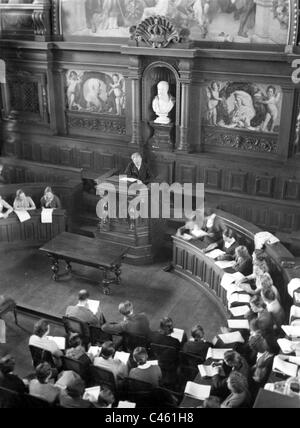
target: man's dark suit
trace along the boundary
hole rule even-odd
[[[152,343],[160,345],[172,347],[178,350],[180,349],[181,345],[178,339],[174,338],[173,337],[164,335],[159,332],[151,332],[149,336],[149,341]]]
[[[149,321],[147,317],[144,313],[129,315],[126,320],[119,323],[108,323],[103,325],[102,328],[103,331],[109,334],[116,334],[127,333],[133,335],[148,336],[150,329],[150,325]]]
[[[128,177],[129,178],[133,178],[137,180],[139,180],[145,184],[149,184],[151,181],[152,176],[149,168],[145,162],[144,161],[142,162],[140,170],[139,171],[133,161],[127,166],[125,173]]]

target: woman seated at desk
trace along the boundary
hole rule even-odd
[[[62,207],[60,199],[54,194],[50,186],[45,189],[44,195],[41,200],[41,207],[44,208],[57,209],[61,209]]]
[[[234,233],[231,229],[225,228],[222,235],[223,240],[221,245],[217,242],[211,244],[206,248],[205,253],[207,253],[214,250],[218,248],[224,252],[224,254],[219,256],[216,261],[232,261],[234,260],[236,256],[235,252],[239,245]]]
[[[9,215],[13,212],[13,208],[3,199],[2,198],[0,194],[0,218],[7,219]],[[3,211],[6,210],[5,212]]]
[[[253,264],[251,256],[246,246],[240,246],[235,249],[235,259],[236,263],[234,267],[236,271],[241,273],[246,276],[251,274],[253,270]]]
[[[31,197],[27,196],[26,195],[23,191],[24,190],[19,189],[16,193],[16,197],[13,204],[14,210],[23,211],[28,211],[35,210],[36,208],[36,206],[34,202]]]
[[[222,247],[223,243],[223,233],[225,229],[225,226],[217,216],[217,214],[210,208],[205,209],[205,217],[202,229],[205,233],[206,231],[206,235],[203,239],[203,242],[206,248],[211,247],[213,244],[216,249]]]

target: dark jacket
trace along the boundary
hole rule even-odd
[[[241,261],[236,262],[236,264],[234,267],[234,269],[238,272],[242,273],[244,276],[248,276],[252,274],[253,270],[253,262],[251,257],[248,258]]]
[[[149,168],[147,164],[143,161],[142,162],[140,170],[138,170],[133,161],[127,166],[125,173],[128,177],[129,178],[133,178],[139,180],[145,184],[149,184],[151,180],[152,176],[152,175]]]
[[[198,356],[205,361],[209,348],[213,348],[213,346],[211,343],[202,341],[198,342],[194,341],[188,341],[184,346],[183,351],[186,353],[193,354]]]
[[[150,325],[149,321],[147,317],[143,312],[138,314],[133,314],[128,316],[126,320],[118,323],[107,323],[102,326],[103,331],[109,334],[116,334],[127,333],[133,335],[148,336],[150,332]]]
[[[25,385],[21,379],[17,376],[13,374],[9,374],[5,375],[0,374],[0,387],[9,390],[19,393],[23,393],[27,392]]]
[[[149,339],[150,343],[166,346],[174,348],[178,350],[180,349],[181,345],[178,339],[174,338],[170,336],[167,336],[158,332],[151,332],[149,336]]]
[[[221,220],[217,217],[216,217],[214,221],[214,223],[212,227],[207,227],[207,223],[208,219],[206,218],[205,217],[204,223],[202,229],[209,234],[213,235],[211,236],[206,236],[203,241],[207,246],[213,243],[217,243],[219,248],[222,247],[223,243],[223,234],[225,227]]]

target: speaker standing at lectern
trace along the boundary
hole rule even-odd
[[[131,157],[132,161],[130,163],[127,167],[125,173],[126,174],[128,178],[136,179],[138,181],[143,183],[147,185],[151,182],[152,175],[149,168],[139,153],[134,153]]]

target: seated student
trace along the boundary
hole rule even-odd
[[[253,332],[259,330],[263,333],[273,332],[274,324],[274,320],[272,314],[267,310],[266,305],[262,299],[261,295],[253,295],[250,301],[250,305],[251,311],[247,315],[248,320],[249,318],[250,324],[250,331],[252,330],[251,327],[253,327]]]
[[[69,339],[69,348],[65,351],[65,356],[72,359],[77,360],[86,366],[89,366],[93,361],[93,356],[85,352],[85,349],[82,343],[82,341],[78,333],[72,333]]]
[[[9,215],[13,212],[13,207],[12,207],[3,199],[2,198],[0,194],[0,218],[7,219]]]
[[[42,208],[61,209],[62,207],[60,199],[54,194],[51,188],[52,187],[47,187],[44,192],[44,196],[42,197],[40,202]]]
[[[115,401],[115,399],[114,395],[112,391],[106,387],[104,387],[100,392],[96,403],[92,403],[92,406],[95,408],[111,408]]]
[[[133,335],[145,336],[146,338],[150,332],[150,325],[149,321],[147,317],[144,313],[139,313],[135,314],[132,302],[127,301],[119,304],[119,310],[120,314],[124,317],[123,321],[119,322],[113,322],[107,323],[102,326],[103,331],[109,334],[118,334],[127,333]]]
[[[231,394],[221,403],[221,408],[245,408],[250,407],[251,396],[250,393],[247,378],[242,374],[238,372],[234,371],[229,375],[227,382],[227,386]]]
[[[186,215],[186,220],[185,225],[178,229],[177,234],[177,236],[185,238],[184,237],[185,235],[189,235],[189,236],[193,237],[193,232],[197,232],[196,233],[201,230],[201,227],[198,222],[194,213],[191,213]]]
[[[275,355],[270,349],[266,340],[260,332],[258,332],[249,338],[249,345],[252,350],[257,353],[257,359],[256,363],[252,368],[252,378],[254,382],[253,388],[253,392],[256,393],[258,392],[259,388],[263,388],[267,382],[272,371],[273,362]]]
[[[238,246],[235,250],[235,263],[236,261],[234,268],[237,272],[239,272],[246,276],[251,274],[253,270],[253,264],[251,256],[248,251],[247,247],[245,246]]]
[[[285,312],[275,295],[274,291],[270,288],[267,288],[262,290],[261,295],[263,300],[266,305],[267,311],[272,314],[274,320],[276,324],[277,328],[279,328],[284,324],[285,320]]]
[[[36,371],[36,379],[31,380],[29,384],[29,394],[37,397],[43,399],[53,405],[58,400],[60,393],[60,389],[49,382],[52,376],[52,369],[50,365],[46,362],[37,366]]]
[[[269,273],[269,269],[267,263],[263,259],[263,261],[255,259],[254,258],[253,265],[253,273],[238,281],[237,280],[237,285],[249,294],[253,295],[259,293],[261,290],[261,282],[262,278],[265,273]]]
[[[24,393],[27,391],[26,387],[24,383],[18,376],[13,373],[15,368],[15,360],[10,354],[3,356],[0,360],[0,388],[2,388],[17,392],[18,393]]]
[[[27,196],[26,195],[23,191],[24,190],[19,189],[16,193],[16,197],[13,204],[14,210],[25,211],[23,210],[28,211],[35,210],[36,208],[36,206],[34,202],[31,197]]]
[[[78,294],[78,301],[77,305],[73,306],[69,306],[66,310],[66,316],[74,318],[84,323],[87,323],[96,326],[100,327],[103,325],[104,317],[99,304],[98,312],[96,316],[89,308],[89,304],[88,301],[90,296],[88,290],[81,290]]]
[[[151,332],[149,335],[149,341],[152,343],[160,345],[172,347],[179,350],[181,346],[181,344],[178,339],[171,336],[174,331],[173,319],[167,317],[163,318],[160,322],[160,328],[158,332]]]
[[[225,227],[221,220],[217,216],[212,208],[206,208],[204,222],[202,228],[208,235],[203,238],[203,242],[206,248],[212,244],[216,244],[216,248],[222,247],[223,243],[223,232]]]
[[[61,392],[60,397],[60,405],[65,408],[91,408],[92,404],[87,400],[83,399],[83,397],[85,390],[85,385],[83,380],[77,378],[68,384],[65,390]]]
[[[94,366],[106,369],[112,372],[115,378],[116,383],[119,383],[123,381],[126,376],[127,378],[128,372],[128,368],[125,364],[115,357],[116,351],[113,342],[109,341],[103,344],[99,356],[94,359]]]
[[[197,355],[205,362],[208,350],[208,349],[213,347],[213,345],[205,340],[205,334],[202,326],[198,324],[198,325],[194,326],[191,332],[192,339],[185,343],[183,348],[183,352]]]
[[[257,289],[257,293],[262,293],[260,292],[268,288],[272,289],[278,301],[281,302],[281,298],[278,290],[275,286],[272,279],[271,275],[268,273],[266,273],[262,275],[260,279],[260,289]]]
[[[133,353],[133,358],[137,365],[137,368],[133,368],[130,372],[129,377],[130,378],[145,382],[151,384],[156,387],[158,387],[160,382],[162,378],[162,373],[160,367],[157,365],[151,365],[151,363],[148,363],[148,354],[146,349],[140,347],[135,349]]]
[[[127,167],[125,171],[125,176],[126,174],[128,178],[132,178],[135,179],[139,182],[143,183],[147,185],[151,182],[152,175],[149,168],[145,162],[140,154],[141,153],[134,153],[131,157],[131,161]]]
[[[220,261],[231,261],[235,259],[235,253],[236,249],[239,245],[239,244],[234,233],[231,229],[227,228],[223,230],[223,242],[221,247],[220,245],[220,248],[225,254],[218,257],[217,260]]]
[[[42,319],[37,322],[34,326],[34,330],[32,335],[29,340],[29,346],[34,346],[41,349],[48,351],[52,354],[55,363],[56,363],[57,367],[61,367],[61,362],[60,357],[62,357],[63,353],[58,347],[56,343],[48,338],[48,336],[50,333],[50,325],[46,320]]]

